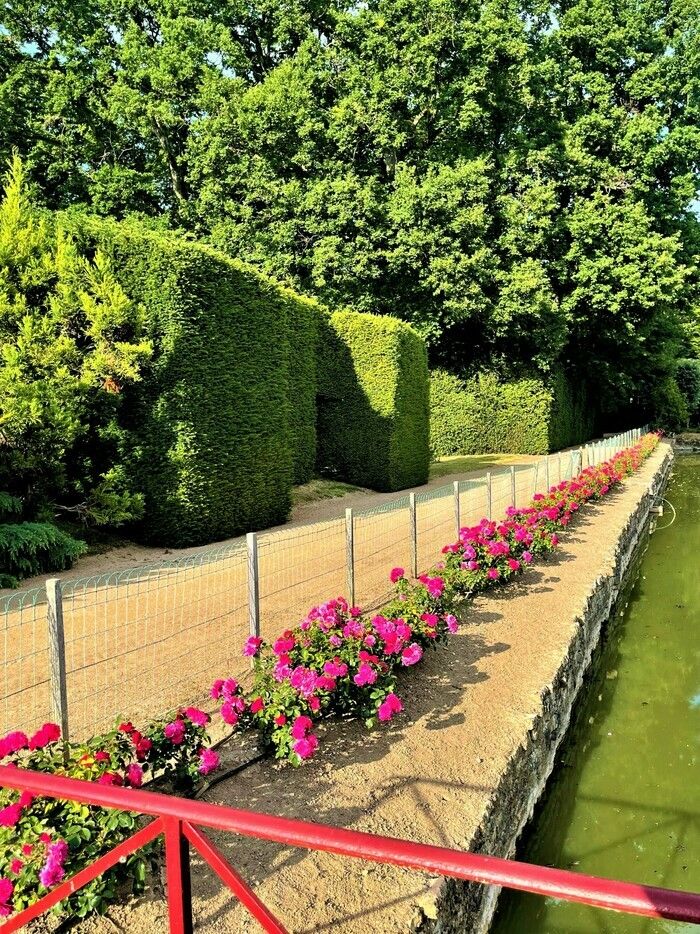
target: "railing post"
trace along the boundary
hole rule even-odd
[[[417,530],[417,521],[416,498],[415,493],[409,493],[409,518],[410,530],[409,528],[411,551],[411,574],[415,579],[418,575],[418,553]]]
[[[345,513],[346,529],[346,566],[347,582],[348,600],[351,607],[355,605],[355,584],[354,561],[354,527],[353,512],[352,508],[347,508]]]
[[[491,522],[493,509],[492,504],[492,476],[491,472],[487,472],[486,477],[487,506],[487,517]]]
[[[515,469],[514,465],[510,465],[510,470],[511,494],[512,506],[515,507],[516,505],[516,486]]]
[[[167,893],[170,934],[193,934],[193,925],[191,893],[189,844],[182,831],[182,820],[164,817]]]
[[[64,743],[69,742],[69,729],[64,629],[62,591],[60,578],[51,578],[46,581],[47,605],[47,616],[52,716],[60,726]]]
[[[454,491],[454,510],[456,533],[456,539],[459,539],[461,523],[460,522],[460,485],[459,481],[454,481],[453,487]]]
[[[248,562],[248,597],[249,619],[249,632],[251,636],[260,637],[260,630],[259,570],[258,563],[258,550],[257,535],[254,531],[246,535]]]
[[[546,489],[546,493],[549,494],[550,486],[550,455],[548,454],[545,460],[545,475]]]
[[[537,493],[537,486],[539,474],[539,461],[537,461],[534,466],[533,471],[533,480],[532,497]]]

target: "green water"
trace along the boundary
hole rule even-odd
[[[668,507],[650,540],[634,585],[625,597],[608,629],[550,784],[518,851],[518,858],[535,863],[640,883],[700,892],[700,561],[700,456],[678,457],[666,496],[677,509],[677,521],[663,529],[672,516]],[[664,934],[697,930],[693,925],[639,918],[555,900],[503,891],[491,932],[495,934]]]

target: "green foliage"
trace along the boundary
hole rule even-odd
[[[653,388],[650,395],[651,417],[655,426],[661,428],[665,431],[674,433],[682,431],[688,427],[689,415],[687,403],[674,377],[669,376],[659,381]]]
[[[331,306],[406,317],[429,342],[431,361],[459,373],[489,370],[510,381],[529,371],[546,379],[561,365],[614,420],[626,406],[639,413],[654,384],[670,374],[681,334],[697,347],[699,220],[693,205],[698,193],[697,153],[700,146],[700,0],[579,1],[526,4],[468,0],[372,0],[368,3],[187,0],[77,0],[65,5],[16,0],[2,10],[0,28],[0,157],[16,147],[27,157],[33,180],[52,209],[82,203],[102,215],[163,214],[172,227],[187,228]],[[309,437],[294,471],[308,472]]]
[[[75,539],[48,522],[29,522],[25,521],[9,522],[0,522],[0,587],[15,587],[20,580],[47,571],[54,571],[69,568],[78,557],[85,553],[87,547],[84,542]]]
[[[425,345],[413,329],[397,319],[347,311],[334,313],[324,322],[319,349],[318,450],[319,468],[351,483],[379,490],[396,490],[426,482],[429,468],[428,400],[428,375]]]
[[[86,547],[45,520],[53,512],[65,512],[98,524],[116,524],[134,519],[142,509],[141,496],[129,487],[123,474],[112,466],[124,438],[117,422],[123,389],[139,381],[141,365],[150,356],[150,344],[141,338],[142,314],[118,284],[104,255],[98,252],[88,261],[63,226],[31,205],[21,160],[14,156],[8,172],[0,212],[0,482],[9,492],[0,499],[0,513],[11,514],[14,521],[0,525],[0,560],[6,584],[39,572],[67,568]]]
[[[431,453],[435,457],[465,454],[495,453],[499,452],[541,454],[580,442],[590,435],[592,428],[583,399],[575,399],[572,390],[563,374],[557,373],[547,385],[542,380],[529,378],[505,383],[492,374],[481,374],[468,382],[444,370],[436,370],[431,373],[431,413],[430,417]]]
[[[77,236],[108,254],[125,289],[146,308],[148,333],[155,351],[142,381],[125,399],[125,420],[131,436],[124,467],[132,483],[145,497],[144,533],[148,540],[175,546],[200,544],[285,521],[289,509],[292,472],[288,405],[290,397],[287,328],[293,298],[249,268],[199,244],[148,231],[139,226],[79,219]],[[300,354],[312,331],[306,304],[299,301],[300,315],[293,339]],[[313,345],[304,352],[313,354]]]
[[[700,359],[691,358],[678,360],[676,371],[676,381],[687,406],[691,426],[700,426]]]

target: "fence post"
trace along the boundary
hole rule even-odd
[[[580,447],[578,452],[579,456],[578,473],[582,472],[584,468],[583,467],[584,451],[583,447]]]
[[[347,508],[345,513],[346,527],[346,562],[347,582],[348,600],[351,606],[355,606],[355,584],[354,561],[354,527],[353,512],[352,508]]]
[[[486,476],[487,486],[487,517],[491,522],[492,518],[492,476],[491,472],[487,472]]]
[[[537,493],[537,487],[539,475],[539,461],[537,461],[534,466],[533,473],[533,480],[532,497]]]
[[[550,486],[550,455],[547,453],[545,461],[545,475],[546,489],[546,493],[549,494]]]
[[[415,493],[411,492],[409,495],[409,514],[410,530],[411,552],[411,569],[412,577],[415,578],[418,576],[418,559],[417,536],[417,527],[416,500]]]
[[[516,489],[515,466],[511,464],[510,469],[511,491],[512,506],[515,507],[516,505]]]
[[[249,619],[249,632],[251,636],[260,637],[260,629],[259,582],[258,549],[257,535],[254,531],[246,535],[248,562],[248,597]]]
[[[193,934],[193,925],[190,872],[189,842],[182,831],[182,821],[177,818],[164,818],[165,830],[165,842],[167,893],[169,920],[169,930],[175,934]]]
[[[67,743],[69,739],[69,728],[64,627],[61,580],[57,578],[50,578],[46,582],[50,680],[52,716],[61,727],[63,741]]]
[[[453,485],[454,493],[454,508],[456,532],[456,538],[459,539],[461,523],[460,520],[460,482],[455,480]]]

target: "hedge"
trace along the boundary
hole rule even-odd
[[[300,484],[308,482],[314,474],[316,459],[316,445],[317,347],[321,322],[325,312],[316,302],[298,295],[289,289],[279,286],[279,293],[285,305],[286,313],[288,348],[287,374],[288,396],[289,441],[292,457],[293,483]]]
[[[429,381],[425,343],[410,326],[395,318],[342,310],[324,318],[319,347],[318,448],[317,464],[320,472],[332,474],[349,482],[383,491],[392,491],[427,482],[429,467]]]
[[[288,516],[293,468],[289,405],[291,394],[287,328],[291,300],[279,288],[250,269],[203,245],[134,227],[92,220],[80,221],[79,235],[103,249],[112,259],[119,278],[129,297],[143,304],[155,353],[140,385],[125,402],[125,415],[133,440],[126,464],[135,488],[145,493],[144,538],[153,542],[179,547],[209,542],[284,521]],[[306,332],[300,316],[293,334],[295,346]]]
[[[479,374],[468,382],[443,369],[431,372],[430,385],[430,434],[431,452],[434,457],[501,452],[540,454],[578,443],[591,436],[593,430],[592,417],[588,415],[585,397],[576,397],[564,374],[555,374],[548,384],[539,379],[529,378],[503,383],[493,374]]]

